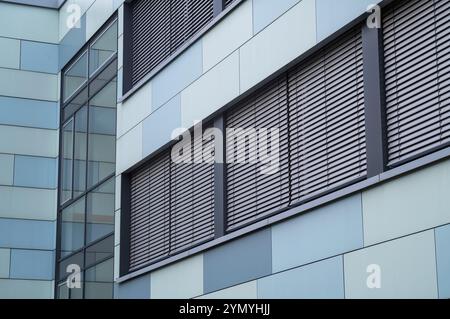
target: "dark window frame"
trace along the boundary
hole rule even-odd
[[[124,3],[124,28],[123,33],[124,37],[123,68],[122,94],[119,103],[125,100],[135,93],[138,89],[144,85],[154,77],[190,47],[199,39],[210,30],[226,16],[242,3],[245,0],[211,0],[213,3],[213,19],[210,21],[196,33],[190,37],[176,50],[165,59],[158,64],[138,82],[133,85],[133,71],[132,67],[133,63],[133,59],[132,46],[133,46],[132,35],[133,30],[132,25],[132,21],[133,17],[132,12],[132,3],[137,0],[132,0]]]

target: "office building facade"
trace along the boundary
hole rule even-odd
[[[450,298],[450,0],[281,0],[45,0],[0,1],[0,298],[56,298],[61,299],[262,298]]]

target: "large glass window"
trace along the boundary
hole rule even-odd
[[[117,38],[118,34],[117,29],[117,20],[110,27],[95,40],[93,44],[90,45],[89,60],[89,70],[90,76],[97,70],[112,56],[117,52],[117,47],[118,43]]]
[[[61,257],[67,256],[80,249],[84,246],[84,238],[85,228],[84,224],[85,216],[85,198],[83,197],[63,210],[61,214]]]
[[[64,100],[62,107],[60,174],[58,228],[59,226],[59,237],[57,290],[58,298],[65,299],[92,298],[113,298],[113,267],[115,183],[116,106],[117,102],[117,21],[112,21],[92,42],[88,43],[71,65],[63,73],[62,93]],[[68,286],[66,281],[74,266],[80,270],[81,288]]]
[[[113,296],[113,270],[114,264],[112,258],[93,267],[87,269],[85,273],[85,299],[111,299]]]
[[[64,102],[70,97],[84,84],[85,84],[88,78],[87,73],[88,60],[87,56],[88,56],[87,52],[83,52],[79,57],[64,73],[64,81],[63,90]]]
[[[112,178],[89,193],[87,199],[86,231],[87,243],[90,243],[114,231],[114,213],[115,183],[114,178]]]

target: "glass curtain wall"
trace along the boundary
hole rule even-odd
[[[115,181],[116,110],[117,98],[117,20],[113,19],[100,33],[89,42],[68,67],[63,70],[62,90],[60,167],[58,226],[58,243],[56,296],[61,299],[102,298],[113,298],[113,269]]]

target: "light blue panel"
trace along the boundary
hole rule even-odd
[[[271,0],[253,0],[253,6],[254,28],[254,34],[260,31],[285,12],[294,5],[301,0],[279,0],[275,1]]]
[[[272,260],[271,243],[271,233],[270,228],[236,240],[206,252],[204,255],[204,293],[207,293],[235,285],[271,274],[272,270],[271,264]]]
[[[32,280],[24,280],[0,279],[0,299],[53,299],[54,281]]]
[[[165,103],[196,79],[202,74],[202,45],[201,41],[197,41],[197,42],[160,72],[154,79],[152,83],[153,87],[152,101],[154,110]]]
[[[443,227],[437,228],[435,232],[436,240],[436,253],[438,278],[439,298],[446,299],[450,299],[450,225],[448,225]]]
[[[274,226],[272,230],[273,258],[273,270],[276,272],[340,254],[359,248],[363,246],[363,234],[361,200],[361,195],[359,194],[344,199],[313,211],[301,216]]]
[[[332,258],[305,266],[266,277],[258,280],[258,298],[265,299],[340,299],[344,298],[343,265],[343,260],[342,256]]]
[[[380,3],[380,0],[338,0],[340,1],[332,0],[316,0],[317,20],[317,31],[318,41],[321,41],[364,13],[365,13],[369,5]]]
[[[57,129],[59,120],[58,105],[56,102],[41,101],[37,100],[4,97],[0,97],[0,124],[30,127],[52,129]]]
[[[143,121],[143,156],[149,155],[156,150],[171,140],[171,135],[174,129],[181,127],[181,102],[180,95],[173,98],[167,103],[151,114],[147,119]]]
[[[53,279],[54,267],[54,251],[28,250],[23,250],[11,249],[11,259],[10,278],[15,279],[28,279],[51,280]]]
[[[21,69],[40,72],[53,73],[55,74],[58,73],[58,56],[59,58],[58,46],[53,44],[42,43],[27,41],[21,41]]]
[[[69,31],[60,42],[59,53],[59,69],[62,69],[79,50],[86,42],[86,17],[87,16],[83,15],[80,20],[80,28],[74,28]]]
[[[0,51],[0,67],[13,68],[19,68],[20,64],[20,40],[14,39],[4,38],[0,37],[0,47],[2,48]]]
[[[150,299],[151,295],[150,294],[150,289],[151,285],[150,280],[150,274],[128,281],[118,285],[117,288],[116,298],[121,299]]]
[[[14,186],[32,187],[52,189],[56,188],[57,164],[57,160],[52,158],[38,157],[21,156],[15,155],[14,176]]]
[[[55,247],[55,223],[53,222],[28,220],[12,219],[0,219],[0,247],[20,248],[29,249],[34,249],[53,250]]]
[[[10,249],[6,249],[0,248],[0,278],[9,278],[10,268]]]

